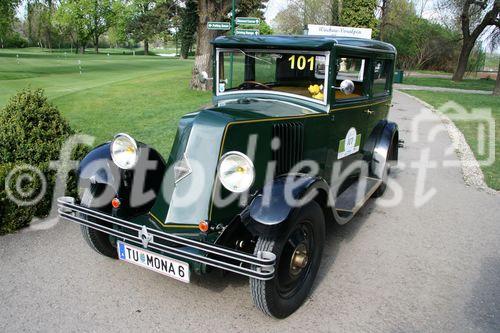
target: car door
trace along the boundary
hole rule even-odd
[[[334,86],[338,87],[331,92],[334,100],[330,112],[330,149],[329,164],[333,167],[334,162],[340,164],[340,170],[344,171],[350,164],[363,158],[363,153],[361,148],[366,138],[366,111],[370,96],[369,71],[369,67],[370,61],[368,57],[363,57],[355,56],[339,53],[334,61],[335,73]],[[353,81],[355,88],[352,94],[344,94],[338,88],[343,80],[349,80]]]
[[[364,111],[364,115],[365,131],[368,136],[372,135],[376,135],[375,131],[378,124],[383,120],[387,118],[388,111],[390,107],[391,85],[390,85],[393,73],[393,59],[391,59],[387,56],[380,55],[375,57],[371,60],[370,71],[370,94],[371,98],[369,104]]]

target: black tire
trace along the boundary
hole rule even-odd
[[[275,275],[272,280],[266,281],[250,278],[251,293],[255,306],[268,315],[277,318],[285,318],[297,310],[303,303],[309,294],[320,266],[325,239],[325,223],[322,208],[314,200],[293,213],[285,232],[275,237],[258,237],[254,254],[260,251],[269,251],[276,255]],[[297,271],[297,267],[292,267],[298,246],[292,244],[300,233],[307,239],[306,264]],[[287,290],[286,281],[292,281]],[[291,254],[290,249],[295,249]]]
[[[88,227],[81,224],[81,230],[83,237],[91,249],[92,248],[96,252],[102,255],[113,259],[117,259],[118,257],[116,246],[110,241],[110,236],[104,233]]]
[[[87,243],[91,249],[100,254],[108,257],[114,259],[118,259],[118,256],[116,246],[111,240],[109,235],[83,225],[81,225],[81,231],[84,239]],[[97,187],[94,185],[84,190],[81,201],[81,205],[85,207],[91,207],[91,203],[94,197],[95,192],[97,191]],[[82,214],[78,214],[79,217],[83,219],[89,219],[86,215]],[[113,226],[107,225],[105,227],[111,227]]]

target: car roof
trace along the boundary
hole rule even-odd
[[[392,53],[396,53],[395,47],[390,44],[375,40],[352,37],[324,36],[300,35],[291,36],[289,35],[284,36],[278,35],[261,35],[259,36],[222,36],[218,37],[212,42],[216,47],[235,48],[261,48],[284,49],[313,50],[330,50],[334,47],[345,48],[361,48],[365,50],[371,49],[376,52],[380,51]]]

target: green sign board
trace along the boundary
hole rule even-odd
[[[230,22],[208,22],[207,27],[208,25],[208,30],[230,30],[231,24],[230,26]]]
[[[253,36],[255,36],[259,35],[259,30],[257,29],[244,29],[238,28],[236,29],[235,30],[235,35]]]
[[[258,25],[260,24],[260,20],[259,18],[247,17],[236,17],[236,19],[235,23],[238,25]]]

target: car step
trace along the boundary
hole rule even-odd
[[[371,196],[377,189],[380,185],[382,181],[379,179],[371,177],[364,178],[365,182],[361,179],[355,182],[351,185],[338,196],[335,202],[335,209],[339,212],[346,213],[355,214]],[[358,195],[358,188],[360,192]]]

